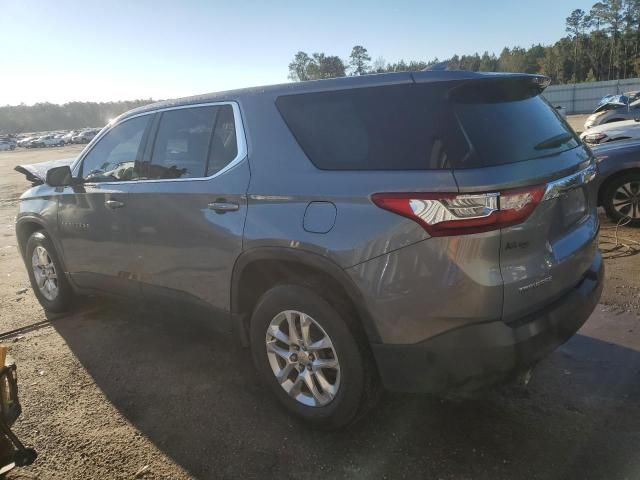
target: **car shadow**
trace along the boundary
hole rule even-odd
[[[216,332],[216,318],[137,307],[128,303],[96,300],[88,302],[76,313],[55,319],[54,326],[112,404],[153,443],[196,478],[404,478],[632,478],[640,472],[640,352],[578,334],[539,365],[528,388],[502,387],[472,399],[440,400],[423,395],[387,394],[372,414],[352,427],[335,433],[310,429],[286,415],[256,377],[248,350],[240,347],[233,335]]]

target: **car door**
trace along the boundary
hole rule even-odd
[[[249,167],[246,158],[247,149],[238,107],[235,103],[221,103],[169,109],[160,113],[152,136],[154,139],[143,160],[143,178],[136,182],[129,193],[129,204],[132,217],[132,247],[140,272],[141,285],[143,294],[186,300],[228,312],[230,305],[230,284],[233,265],[242,248],[242,237],[247,207],[246,193],[249,181]]]
[[[132,180],[136,178],[134,165],[142,153],[150,123],[150,115],[145,115],[125,120],[107,131],[83,157],[74,171],[84,181],[80,184],[72,187],[66,187],[59,201],[58,224],[66,268],[75,283],[82,288],[92,288],[120,293],[136,293],[137,285],[131,264],[132,258],[129,247],[130,228],[127,205],[127,199]]]

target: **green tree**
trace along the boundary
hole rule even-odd
[[[349,63],[352,75],[363,75],[369,72],[369,62],[371,61],[371,57],[368,54],[367,49],[359,45],[353,46],[353,48],[349,58]]]
[[[498,60],[494,54],[489,54],[486,50],[481,57],[479,71],[492,72],[498,71],[499,68],[498,64]]]
[[[341,77],[346,75],[346,69],[342,60],[336,56],[328,56],[323,53],[314,53],[310,56],[303,51],[299,51],[294,57],[293,61],[289,65],[289,78],[294,81],[301,81]]]
[[[311,62],[311,59],[308,54],[300,50],[294,57],[293,61],[289,65],[289,78],[294,81],[304,81],[309,79],[307,71]]]
[[[566,31],[574,38],[574,63],[573,68],[575,77],[579,78],[580,74],[579,55],[580,40],[585,27],[585,19],[586,13],[580,9],[575,9],[566,19]]]

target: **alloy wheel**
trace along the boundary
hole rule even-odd
[[[640,219],[640,181],[635,181],[631,182],[628,182],[618,187],[613,196],[612,205],[615,210],[621,215],[633,219]]]
[[[56,269],[51,257],[45,248],[39,245],[33,250],[32,259],[32,267],[37,286],[40,292],[47,300],[52,301],[57,298],[59,290],[58,279]]]
[[[301,404],[312,407],[322,407],[330,403],[336,396],[340,387],[340,365],[334,345],[326,331],[310,315],[294,310],[279,312],[270,322],[265,338],[268,360],[276,379],[287,394]]]

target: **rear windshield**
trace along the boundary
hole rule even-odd
[[[451,96],[455,111],[462,127],[482,164],[487,165],[496,165],[524,161],[558,153],[579,146],[579,141],[575,134],[554,109],[535,91],[514,87],[506,82],[478,82],[452,91]]]
[[[575,135],[548,104],[538,96],[507,89],[508,95],[496,95],[496,89],[465,88],[453,90],[451,84],[416,84],[356,89],[282,96],[276,100],[277,108],[303,150],[317,168],[329,170],[415,170],[453,168],[471,168],[517,162],[559,152],[579,145]],[[499,93],[502,89],[497,82]]]

